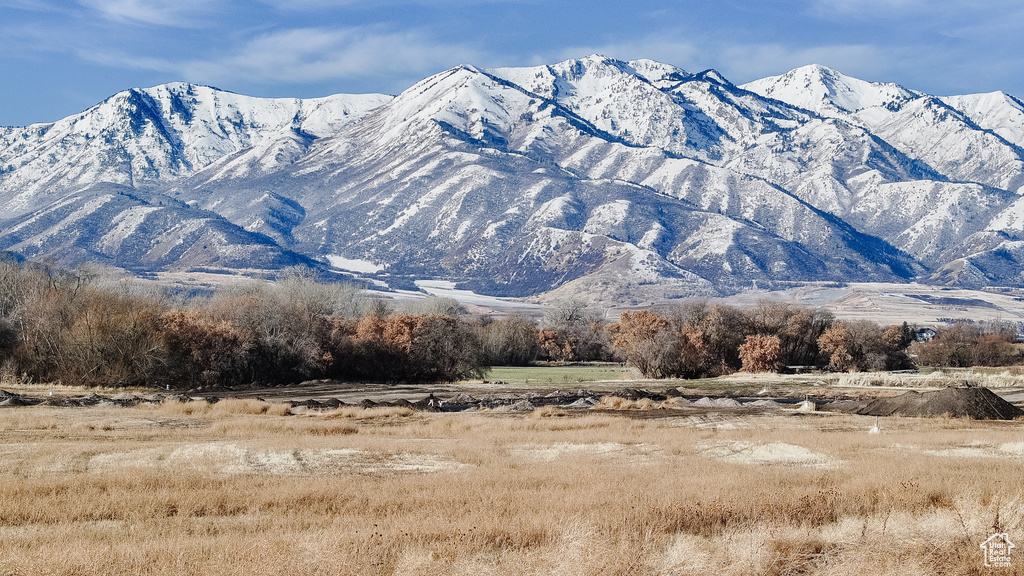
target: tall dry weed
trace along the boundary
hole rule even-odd
[[[844,387],[889,387],[912,388],[940,388],[970,386],[974,387],[999,388],[1024,387],[1024,377],[1007,370],[1000,372],[978,372],[959,370],[936,370],[927,374],[892,374],[885,372],[861,372],[840,374],[834,377],[834,385]]]
[[[334,412],[273,416],[270,409],[245,403],[221,412],[204,403],[128,409],[17,409],[18,421],[0,421],[4,454],[0,470],[0,573],[293,574],[751,574],[982,573],[979,544],[988,535],[998,510],[1000,526],[1013,535],[1024,529],[1024,468],[1015,449],[1021,442],[1018,425],[975,422],[951,429],[941,420],[888,419],[877,436],[866,434],[871,418],[825,415],[742,417],[709,429],[688,418],[633,419],[605,413],[568,417],[532,417],[507,413],[427,414],[389,408],[346,408]],[[738,458],[752,447],[796,448],[831,459],[830,467]],[[278,463],[310,464],[299,474]],[[707,451],[708,445],[733,447],[731,453]],[[1005,572],[1022,574],[1020,563]],[[33,418],[48,425],[27,426]]]
[[[402,406],[382,406],[374,407],[345,406],[324,413],[323,417],[329,419],[341,418],[350,419],[379,419],[383,418],[392,419],[398,419],[412,417],[416,412],[410,408]]]

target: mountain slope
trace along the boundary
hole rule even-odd
[[[279,140],[281,133],[314,137],[331,133],[391,98],[383,95],[342,95],[310,100],[288,99],[258,99],[191,84],[177,83],[145,89],[132,89],[117,94],[81,114],[48,124],[37,124],[0,133],[0,215],[5,218],[40,207],[60,193],[102,182],[115,183],[138,189],[153,189],[193,173],[225,155],[248,149],[267,140]]]
[[[1024,108],[1012,97],[1000,94],[937,98],[892,84],[868,83],[816,65],[738,87],[713,70],[695,73],[649,60],[620,61],[596,55],[540,67],[483,69],[463,65],[425,79],[396,97],[340,95],[311,100],[250,98],[199,86],[176,84],[125,91],[81,114],[50,124],[0,130],[0,246],[31,256],[52,256],[69,263],[94,259],[140,272],[189,268],[274,269],[298,263],[327,267],[330,261],[367,260],[380,279],[402,287],[419,278],[445,278],[491,294],[530,295],[572,286],[606,302],[629,302],[692,294],[715,294],[813,281],[931,281],[968,284],[1024,284],[1015,262],[1024,260],[1024,205],[1016,194],[1024,184],[1024,157],[1017,142],[1024,131]]]
[[[768,183],[653,147],[621,142],[577,113],[583,108],[540,98],[543,86],[529,90],[481,70],[463,66],[425,80],[334,137],[315,142],[307,155],[284,172],[246,183],[245,191],[229,183],[221,190],[207,174],[221,169],[215,165],[175,189],[176,197],[211,208],[255,190],[291,188],[291,197],[306,208],[305,220],[289,231],[298,250],[387,263],[392,274],[454,277],[491,292],[523,295],[595,272],[629,255],[634,283],[668,283],[707,293],[711,285],[725,291],[784,281],[854,277],[864,279],[900,279],[914,274],[912,260]],[[722,184],[703,192],[695,185],[710,175]],[[550,80],[579,96],[584,90],[568,88],[566,78]],[[676,179],[656,181],[658,170],[671,173]],[[650,90],[645,78],[626,83]],[[248,228],[266,219],[253,216]],[[545,75],[545,68],[524,76]]]
[[[187,270],[199,268],[255,269],[270,270],[298,265],[315,266],[316,262],[305,256],[284,250],[270,239],[244,230],[211,212],[203,212],[121,186],[100,185],[73,193],[42,209],[0,223],[0,245],[28,257],[49,257],[65,262],[99,262],[141,273],[157,270]]]
[[[747,83],[744,88],[761,95],[811,110],[821,115],[838,118],[861,126],[878,136],[909,157],[919,159],[947,179],[960,182],[973,182],[1015,191],[1024,184],[1024,152],[1019,148],[1020,127],[1024,125],[1024,116],[1018,100],[999,94],[940,98],[909,90],[892,83],[870,83],[847,76],[822,66],[806,66],[782,75]],[[1009,139],[992,130],[998,127]]]
[[[962,113],[982,129],[991,131],[1010,143],[1019,147],[1024,147],[1024,102],[1013,96],[1000,92],[993,93],[952,96],[940,98],[943,102]]]

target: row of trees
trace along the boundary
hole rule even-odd
[[[272,385],[324,377],[378,381],[442,381],[481,376],[487,363],[476,327],[463,318],[448,312],[397,313],[362,298],[356,288],[340,284],[320,284],[303,271],[296,271],[273,283],[254,283],[217,292],[213,297],[181,299],[131,283],[110,284],[97,281],[86,274],[42,266],[0,261],[0,360],[7,370],[42,380],[113,386],[144,385],[179,388],[251,384]],[[433,308],[451,307],[449,301]]]
[[[914,343],[911,349],[915,356],[918,364],[924,365],[950,367],[993,366],[1009,366],[1021,363],[1024,359],[1020,348],[1016,343],[1018,331],[1016,325],[997,321],[980,323],[962,322],[956,323],[943,329],[930,341]]]
[[[790,367],[828,367],[837,371],[897,370],[923,365],[940,367],[1007,366],[1024,361],[1021,348],[1016,344],[1017,326],[1002,322],[977,323],[961,322],[942,329],[930,341],[917,341],[915,330],[906,324],[883,326],[867,321],[836,321],[828,311],[798,307],[763,300],[750,310],[693,304],[658,314],[648,311],[624,312],[617,323],[606,328],[614,335],[614,350],[648,377],[677,377],[690,378],[721,375],[739,370],[754,372],[778,371]]]
[[[626,312],[609,329],[615,336],[614,345],[627,361],[649,377],[675,377],[692,378],[721,375],[743,369],[750,371],[773,371],[785,366],[816,366],[828,363],[826,347],[822,348],[822,338],[828,338],[842,323],[835,323],[830,313],[821,310],[791,307],[783,304],[762,302],[749,311],[726,306],[688,305],[660,314],[648,311]],[[856,352],[852,344],[839,355]],[[869,339],[875,337],[864,326],[864,335]],[[866,341],[857,341],[862,347]]]
[[[536,361],[624,361],[651,377],[707,377],[738,371],[774,371],[793,366],[830,366],[836,370],[890,370],[912,367],[914,362],[939,366],[1006,365],[1022,361],[1014,329],[1005,323],[953,325],[928,342],[915,342],[915,332],[906,324],[883,327],[870,322],[839,322],[829,312],[764,301],[749,309],[693,303],[657,312],[642,310],[622,313],[618,322],[610,323],[577,302],[553,308],[540,324],[524,316],[470,318],[453,299],[426,299],[401,312],[392,311],[383,300],[364,298],[354,286],[318,283],[307,271],[295,270],[273,283],[251,283],[203,297],[175,297],[157,289],[145,290],[135,284],[102,282],[86,273],[0,260],[0,361],[7,370],[42,380],[60,380],[91,385],[169,385],[176,388],[290,383],[312,378],[378,381],[442,381],[482,376],[490,365],[526,365]]]

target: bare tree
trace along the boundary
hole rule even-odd
[[[521,315],[513,314],[489,323],[481,327],[482,339],[485,356],[489,365],[521,366],[526,365],[536,360],[539,352],[539,340],[540,332],[534,321]]]

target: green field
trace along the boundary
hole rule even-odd
[[[631,380],[636,378],[631,370],[618,364],[612,363],[554,366],[541,366],[513,367],[501,366],[492,368],[485,379],[489,382],[502,382],[519,385],[527,384],[560,385],[575,383],[606,381],[618,381]]]
[[[680,379],[651,380],[640,377],[634,370],[616,363],[586,363],[560,366],[493,367],[485,378],[485,383],[501,383],[516,387],[563,388],[577,386],[595,389],[612,389],[624,387],[639,387],[655,389],[681,387],[696,393],[749,395],[759,392],[768,382],[777,393],[791,392],[795,389],[801,393],[807,386],[812,386],[819,378],[815,376],[790,376],[774,374],[754,375],[742,373],[724,377],[688,380]]]
[[[1024,388],[1024,378],[1005,368],[991,369],[925,369],[913,374],[891,374],[887,372],[785,374],[769,373],[756,374],[740,372],[712,378],[651,380],[640,377],[636,371],[615,363],[580,363],[582,364],[520,367],[493,367],[484,379],[485,384],[524,388],[584,388],[603,391],[635,387],[656,390],[679,387],[686,394],[742,396],[762,395],[788,397],[797,397],[807,394],[833,394],[842,390],[889,389],[928,389],[962,385],[967,382],[974,386],[996,389]]]

